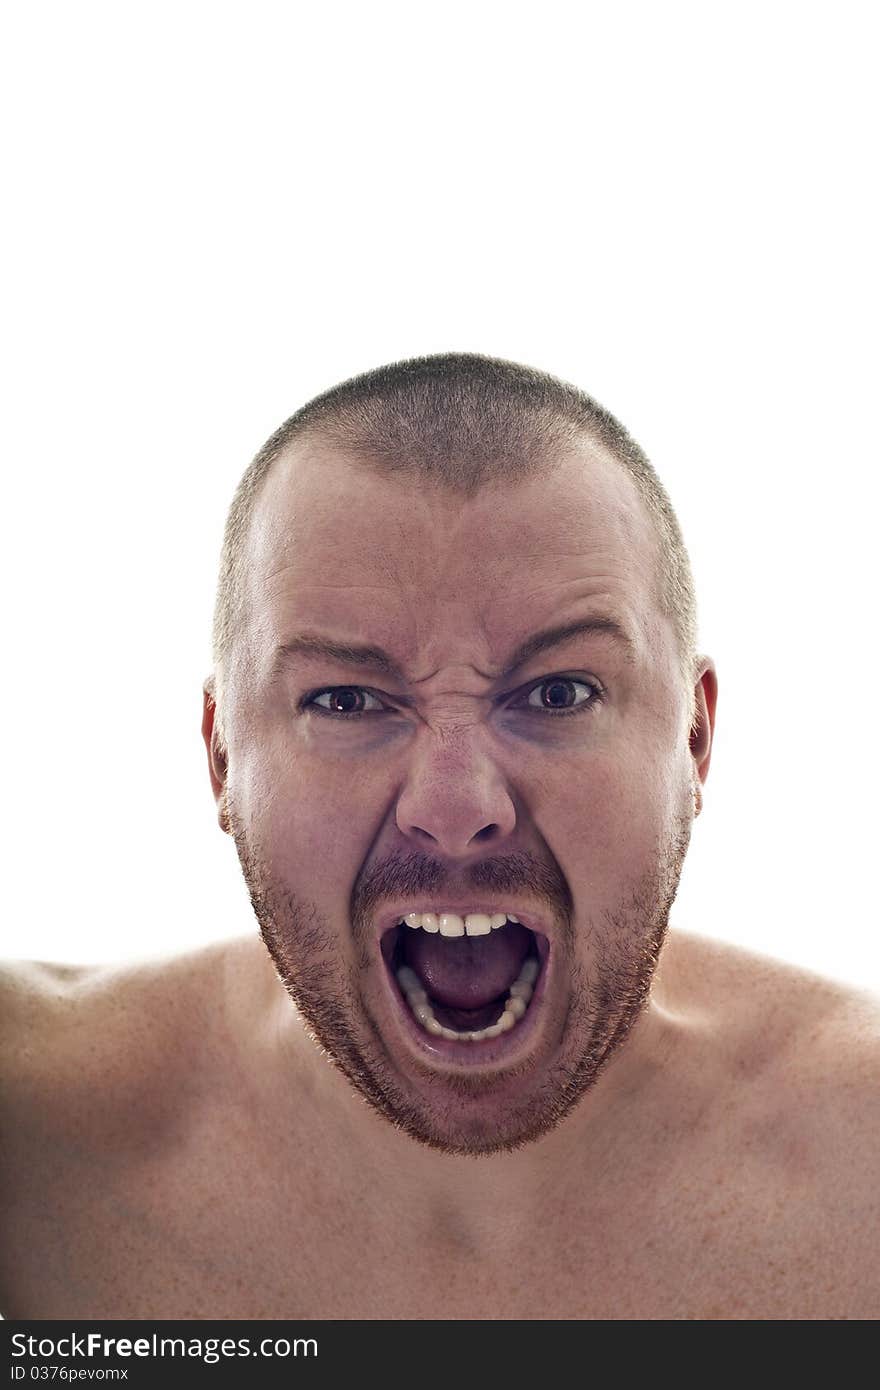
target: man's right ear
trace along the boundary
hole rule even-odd
[[[203,704],[202,733],[208,756],[209,772],[211,784],[218,810],[218,820],[221,830],[230,835],[232,831],[227,806],[227,751],[223,741],[217,718],[217,709],[215,695],[215,678],[211,676],[205,680],[203,687]]]

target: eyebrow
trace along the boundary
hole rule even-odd
[[[297,657],[327,659],[356,668],[371,668],[394,678],[403,685],[407,680],[400,667],[382,648],[374,645],[342,642],[320,635],[301,634],[280,645],[275,652],[273,671],[277,674],[287,661]],[[577,620],[534,634],[523,641],[514,651],[499,678],[508,677],[535,655],[584,635],[601,636],[611,641],[623,651],[629,664],[635,661],[636,647],[632,637],[620,623],[610,617],[594,616]]]

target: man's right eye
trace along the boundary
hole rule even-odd
[[[337,719],[382,711],[386,708],[375,695],[361,687],[342,686],[324,689],[308,697],[304,703],[304,708],[314,708],[321,713]]]

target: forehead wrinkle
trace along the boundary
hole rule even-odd
[[[473,615],[469,626],[476,642],[482,641],[485,647],[491,652],[491,640],[486,619],[485,612],[481,609],[478,613]],[[481,679],[489,683],[498,678],[490,672],[485,671],[473,661],[461,661],[453,664],[460,668],[468,668],[472,671]],[[429,673],[423,676],[413,676],[411,683],[415,686],[420,686],[432,679],[443,669],[442,659]],[[432,631],[436,625],[432,624]],[[418,634],[416,640],[418,646]]]
[[[477,674],[481,678],[490,682],[497,678],[490,674],[482,671],[480,668],[472,663],[455,663],[458,668],[466,666]],[[435,677],[444,667],[438,666],[428,674],[420,677],[413,677],[410,682],[414,686],[422,685]],[[449,693],[470,694],[473,692],[461,691]]]

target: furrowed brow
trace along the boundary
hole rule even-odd
[[[278,675],[287,664],[295,662],[297,658],[329,660],[358,669],[372,669],[394,678],[402,685],[406,683],[406,678],[397,663],[381,648],[375,645],[343,642],[315,634],[301,634],[290,639],[276,649],[273,662],[273,675]],[[609,617],[593,616],[564,624],[529,637],[515,649],[501,677],[508,677],[535,655],[580,636],[597,635],[609,640],[621,649],[630,665],[636,660],[636,646],[628,632],[615,620]]]
[[[508,676],[537,654],[583,635],[599,635],[611,641],[622,650],[629,664],[634,664],[636,657],[636,646],[628,632],[613,618],[601,616],[593,616],[558,626],[527,638],[513,653],[503,675]]]
[[[317,635],[303,634],[294,637],[277,648],[274,657],[273,668],[276,673],[285,665],[298,657],[330,660],[359,669],[370,668],[391,676],[403,683],[405,678],[396,663],[382,648],[372,645],[341,642]]]

